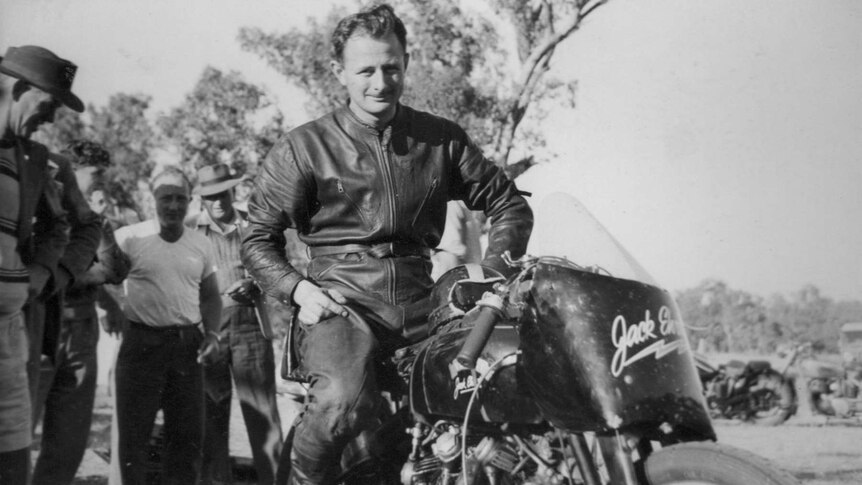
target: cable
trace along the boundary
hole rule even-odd
[[[520,355],[520,350],[505,355],[494,362],[485,373],[481,375],[472,393],[466,409],[463,425],[461,449],[462,469],[464,476],[464,482],[466,483],[467,475],[466,444],[469,418],[475,399],[481,387],[496,371],[496,367],[501,367],[505,365],[512,365],[516,363],[517,359],[507,362],[506,359]]]

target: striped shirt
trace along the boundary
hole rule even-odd
[[[16,160],[18,156],[24,156],[17,152],[17,148],[0,149],[0,316],[11,314],[20,310],[23,306],[27,299],[29,283],[29,271],[23,263],[17,250],[18,240],[17,236],[20,204],[20,190],[19,177]]]
[[[203,234],[211,241],[214,251],[216,265],[218,269],[217,276],[219,288],[222,293],[222,305],[224,309],[239,304],[232,298],[223,293],[233,283],[247,277],[241,261],[240,251],[244,228],[248,224],[236,214],[233,221],[222,229],[209,215],[205,208],[200,213],[191,217],[186,221],[187,225],[194,228]]]

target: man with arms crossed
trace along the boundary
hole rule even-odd
[[[483,263],[504,272],[508,269],[500,256],[509,249],[516,258],[524,253],[532,226],[532,212],[513,182],[484,155],[456,123],[399,104],[408,60],[405,27],[388,5],[380,5],[342,19],[332,36],[332,70],[349,95],[349,104],[290,132],[273,147],[263,164],[249,203],[250,229],[243,246],[243,260],[250,273],[268,294],[298,307],[301,327],[297,345],[310,386],[301,415],[296,419],[291,454],[283,453],[278,478],[293,484],[332,484],[337,479],[338,463],[346,443],[374,424],[379,398],[373,362],[405,344],[405,311],[431,291],[431,251],[441,239],[448,200],[463,200],[471,210],[484,210],[491,222],[488,249]],[[290,265],[284,251],[284,229],[295,228],[311,255],[307,280]]]
[[[182,485],[194,484],[199,463],[203,416],[201,361],[207,361],[218,349],[218,328],[221,317],[221,305],[212,245],[205,236],[184,226],[191,193],[190,183],[180,170],[169,168],[152,178],[151,187],[155,200],[157,218],[121,228],[115,233],[119,246],[130,259],[131,267],[126,283],[127,290],[124,310],[129,323],[120,348],[116,368],[116,408],[119,436],[119,454],[123,485],[143,485],[146,459],[145,452],[159,407],[163,410],[165,446],[162,464],[162,483]]]

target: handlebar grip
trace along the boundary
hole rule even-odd
[[[467,369],[474,370],[479,356],[487,343],[492,333],[495,326],[502,317],[502,312],[492,307],[483,306],[479,310],[474,325],[469,333],[456,357],[456,361]]]

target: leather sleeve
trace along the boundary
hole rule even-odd
[[[480,150],[459,127],[453,145],[453,158],[458,164],[458,179],[453,186],[461,188],[455,192],[460,195],[471,210],[482,210],[490,221],[487,249],[482,263],[508,275],[512,270],[503,262],[501,255],[508,250],[515,259],[525,254],[533,224],[533,216],[532,211],[522,194],[501,168],[485,157]]]
[[[301,229],[308,224],[309,202],[313,188],[304,175],[287,139],[283,137],[268,154],[255,181],[255,186],[248,204],[248,226],[241,249],[242,262],[249,274],[266,293],[284,303],[290,304],[292,294],[296,286],[304,277],[290,263],[285,250],[286,241],[284,235],[285,229]]]
[[[68,216],[71,227],[68,244],[59,262],[59,267],[65,270],[72,279],[66,283],[71,284],[73,280],[83,274],[94,261],[101,237],[101,221],[99,216],[91,210],[87,201],[79,188],[70,163],[66,160],[55,160],[60,168],[54,178],[63,185],[61,204]]]

